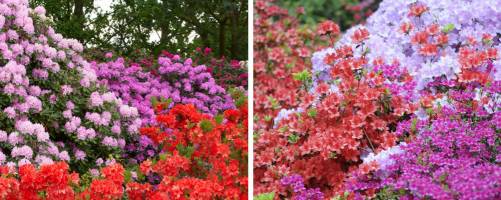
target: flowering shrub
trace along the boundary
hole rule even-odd
[[[499,142],[500,116],[499,105],[489,105],[482,102],[487,98],[499,102],[500,82],[496,81],[490,86],[484,88],[482,92],[483,99],[475,99],[478,93],[471,86],[462,91],[455,90],[454,87],[459,88],[462,84],[453,85],[449,89],[449,94],[448,98],[451,103],[439,108],[433,108],[433,117],[428,119],[421,119],[414,118],[402,122],[397,132],[403,142],[396,146],[399,150],[388,156],[383,156],[381,152],[375,156],[377,158],[364,160],[364,165],[376,167],[364,167],[365,171],[357,172],[348,184],[348,188],[356,194],[361,195],[373,196],[376,189],[384,189],[384,195],[392,195],[410,197],[441,199],[457,198],[462,199],[495,199],[500,198],[501,159]],[[494,107],[497,111],[490,113]],[[409,137],[414,138],[409,141]]]
[[[124,102],[138,108],[143,124],[147,125],[155,122],[155,115],[153,107],[154,102],[163,99],[171,99],[173,103],[193,104],[204,113],[216,114],[220,112],[234,107],[231,97],[224,88],[216,84],[210,73],[206,72],[207,68],[203,65],[197,66],[193,66],[193,62],[190,58],[183,61],[178,55],[170,55],[168,56],[161,56],[145,70],[139,63],[131,62],[133,63],[126,62],[124,58],[120,58],[102,63],[93,62],[92,66],[96,71],[100,83],[107,85],[109,89],[122,98]],[[108,54],[109,59],[112,59],[112,55]]]
[[[52,163],[57,160],[67,161],[73,170],[83,172],[90,168],[103,163],[105,159],[110,161],[119,157],[127,140],[134,136],[141,125],[141,121],[138,117],[138,110],[125,104],[112,93],[106,91],[101,85],[96,82],[96,75],[89,63],[80,56],[83,46],[75,40],[67,39],[58,34],[50,27],[43,7],[30,9],[26,0],[0,1],[0,26],[2,30],[0,34],[0,47],[3,66],[0,69],[0,164],[5,164],[12,167],[32,163],[37,165]]]
[[[155,144],[163,146],[163,152],[157,157],[149,159],[132,169],[125,169],[120,163],[111,163],[103,168],[88,181],[82,181],[78,173],[70,173],[68,164],[62,162],[41,165],[38,169],[30,164],[24,165],[17,170],[6,166],[0,167],[0,199],[36,199],[40,198],[53,199],[121,199],[125,197],[132,200],[149,199],[247,199],[247,193],[247,104],[240,105],[239,110],[226,110],[224,114],[214,118],[197,111],[193,105],[176,105],[167,113],[156,116],[159,122],[158,126],[142,128],[140,133],[152,137]],[[159,179],[157,183],[150,185],[148,178],[150,174],[155,174]],[[157,109],[162,109],[162,105],[158,105]]]
[[[258,131],[262,131],[272,127],[273,117],[278,113],[281,108],[288,109],[293,108],[298,106],[300,98],[306,94],[306,90],[301,90],[303,84],[301,80],[301,72],[304,72],[309,64],[312,52],[321,47],[319,39],[315,39],[315,33],[306,29],[302,29],[297,19],[289,15],[287,10],[274,5],[268,0],[258,0],[255,4],[255,9],[256,15],[254,21],[254,76],[255,80],[254,87],[254,105],[256,122],[254,128]]]
[[[247,63],[244,61],[233,60],[229,60],[224,57],[220,58],[216,58],[214,54],[210,48],[207,47],[202,50],[202,48],[198,48],[193,52],[192,57],[195,63],[202,65],[206,65],[208,70],[212,75],[218,84],[225,88],[232,87],[240,87],[247,88],[247,80],[248,76],[247,71]]]
[[[320,188],[326,197],[348,198],[409,199],[492,199],[500,198],[499,126],[500,81],[499,38],[501,25],[498,20],[499,12],[494,9],[499,2],[492,1],[458,2],[423,0],[419,1],[383,1],[378,10],[368,19],[366,26],[356,26],[347,31],[334,46],[315,53],[312,59],[312,72],[303,74],[303,83],[312,83],[305,89],[310,92],[294,107],[279,111],[273,122],[273,129],[258,135],[255,146],[256,151],[255,180],[257,193],[277,192],[282,198],[292,195],[285,191],[279,180],[292,174],[302,175],[306,188]],[[331,36],[338,28],[331,22],[324,22],[319,27],[319,33]]]
[[[396,138],[390,131],[392,126],[396,124],[398,119],[411,109],[409,104],[405,104],[402,97],[396,96],[391,96],[384,84],[384,76],[373,73],[364,74],[361,67],[367,62],[363,57],[359,58],[353,57],[351,47],[346,46],[339,49],[335,55],[328,58],[334,66],[330,75],[341,81],[334,88],[324,83],[317,85],[314,95],[308,95],[300,106],[301,112],[287,116],[277,124],[278,129],[260,134],[255,147],[256,156],[255,165],[258,170],[266,170],[263,174],[255,172],[262,185],[273,183],[265,180],[280,177],[282,172],[286,174],[290,171],[301,174],[308,182],[313,181],[317,184],[330,189],[329,196],[342,189],[344,175],[353,166],[358,165],[360,154],[368,149],[375,151],[393,146]],[[324,170],[318,169],[304,170],[310,166],[329,166],[331,170]],[[269,173],[277,170],[280,173]]]
[[[168,154],[162,154],[159,160],[149,160],[142,163],[140,167],[141,173],[145,175],[155,173],[164,177],[158,188],[165,187],[169,196],[183,195],[183,190],[191,190],[191,197],[198,199],[211,199],[217,197],[227,199],[243,198],[247,196],[247,142],[246,138],[247,128],[247,104],[242,104],[239,110],[226,110],[223,115],[212,118],[197,112],[193,105],[175,105],[166,115],[158,115],[159,126],[142,128],[140,133],[148,136],[157,144],[161,145]],[[176,188],[185,188],[177,191]],[[156,107],[162,107],[161,103]]]
[[[292,189],[293,195],[293,199],[300,200],[322,200],[324,199],[324,195],[318,188],[314,189],[306,189],[304,185],[302,177],[299,175],[290,175],[292,176],[283,177],[281,180],[281,184],[286,187],[290,187]]]

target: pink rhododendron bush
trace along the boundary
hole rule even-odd
[[[355,26],[343,33],[339,33],[339,26],[327,20],[318,27],[319,37],[338,38],[337,42],[330,47],[313,53],[311,70],[295,74],[302,83],[308,95],[294,100],[298,107],[282,109],[274,117],[272,129],[256,134],[254,177],[255,190],[259,198],[328,199],[501,199],[501,64],[499,52],[501,48],[501,2],[493,0],[482,1],[394,0],[384,0],[365,24]],[[262,0],[260,8],[270,3]]]
[[[28,8],[26,0],[10,0],[0,2],[0,44],[2,63],[0,71],[0,164],[14,167],[30,163],[38,165],[51,163],[55,161],[68,161],[72,168],[80,172],[85,172],[91,167],[113,161],[121,156],[121,150],[130,138],[138,134],[138,130],[141,126],[138,109],[125,104],[122,100],[97,83],[97,76],[89,63],[80,56],[84,46],[75,40],[67,39],[56,33],[48,24],[45,14],[45,10],[41,7],[34,9]]]

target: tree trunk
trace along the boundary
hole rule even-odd
[[[160,26],[161,32],[160,41],[160,45],[165,45],[168,43],[170,31],[169,26],[170,25],[168,20],[164,20],[168,18],[167,17],[169,8],[168,1],[163,0],[162,3],[162,8],[163,12],[161,16],[162,16],[162,19],[160,19]]]
[[[238,41],[238,29],[239,13],[235,4],[235,6],[232,11],[231,16],[231,45],[230,50],[231,54],[231,58],[236,58],[237,53]],[[232,3],[236,4],[235,2]]]
[[[223,56],[225,51],[226,41],[226,23],[227,19],[225,16],[224,19],[220,21],[219,30],[219,56]]]
[[[83,31],[84,22],[85,18],[84,13],[84,0],[74,0],[74,7],[73,14],[73,18],[76,23],[76,27],[75,27],[78,31],[80,33],[84,32]],[[79,34],[77,34],[75,35],[80,42],[85,43],[83,36]]]

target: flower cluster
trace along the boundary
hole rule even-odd
[[[31,164],[24,165],[20,167],[17,173],[18,177],[13,177],[7,176],[15,169],[4,166],[0,168],[0,199],[39,199],[41,196],[48,199],[74,199],[75,193],[71,185],[79,184],[79,176],[75,173],[69,173],[69,166],[64,162],[56,162],[58,163],[43,165],[38,169],[37,169]]]
[[[293,199],[298,200],[323,200],[324,196],[322,192],[321,193],[319,188],[313,189],[306,189],[304,185],[302,177],[299,175],[290,175],[292,176],[287,176],[282,178],[281,180],[281,184],[285,187],[289,187],[292,189],[293,195]]]
[[[0,69],[0,164],[6,164],[10,166],[19,166],[30,163],[39,164],[53,163],[58,160],[68,161],[72,167],[78,163],[82,164],[76,169],[82,172],[96,165],[83,163],[94,163],[100,159],[119,158],[121,150],[125,145],[127,140],[136,134],[141,125],[137,109],[126,105],[112,93],[106,91],[102,86],[98,84],[96,75],[90,64],[80,56],[84,46],[74,39],[64,39],[61,34],[56,33],[45,15],[45,9],[41,7],[30,9],[27,0],[6,0],[0,2],[0,47],[2,62]]]
[[[215,114],[228,109],[234,108],[233,101],[225,89],[218,85],[207,70],[205,65],[194,66],[192,59],[181,60],[180,55],[161,55],[148,67],[143,66],[139,63],[126,61],[124,58],[120,58],[101,63],[93,62],[91,64],[96,71],[99,82],[107,86],[107,88],[123,99],[123,101],[137,108],[141,116],[143,125],[153,124],[155,121],[155,113],[153,107],[154,102],[163,99],[171,99],[173,103],[193,104],[200,110],[205,113]]]
[[[301,27],[297,18],[289,15],[287,10],[272,4],[271,0],[258,0],[255,4],[255,8],[256,16],[254,20],[254,80],[254,107],[256,119],[255,130],[262,131],[271,128],[274,116],[276,116],[280,109],[288,109],[297,107],[300,100],[307,93],[301,89],[304,85],[300,75],[305,71],[310,64],[310,59],[311,55],[316,49],[320,47],[324,39],[319,40],[315,39],[315,33]],[[337,27],[337,33],[332,34],[336,34],[340,31]]]
[[[247,105],[244,103],[239,110],[228,110],[214,118],[198,112],[193,105],[174,105],[167,114],[161,114],[157,116],[158,126],[142,128],[140,133],[152,139],[154,143],[162,146],[165,154],[161,154],[159,159],[153,160],[149,159],[140,165],[141,173],[145,175],[157,174],[163,177],[158,187],[168,190],[167,195],[172,196],[183,195],[187,189],[194,199],[209,199],[219,197],[234,199],[247,196],[247,145],[246,134],[248,129],[247,124]]]
[[[163,151],[159,156],[146,160],[132,169],[127,169],[118,163],[108,163],[99,170],[91,170],[89,174],[70,173],[69,165],[64,162],[49,164],[43,164],[38,168],[31,164],[22,165],[18,170],[14,167],[8,166],[0,166],[0,199],[120,199],[125,198],[134,200],[147,199],[173,199],[177,200],[190,199],[247,199],[247,147],[246,134],[248,129],[247,120],[247,105],[244,103],[239,110],[226,110],[223,115],[213,118],[196,110],[193,105],[176,105],[166,114],[157,115],[159,123],[157,127],[146,127],[141,129],[141,133],[150,137],[155,145],[163,145]],[[153,174],[159,179],[153,185],[149,178]]]
[[[245,61],[231,60],[227,59],[224,57],[220,58],[216,58],[214,54],[210,48],[207,47],[203,49],[201,48],[196,48],[195,52],[191,55],[195,63],[202,64],[206,65],[207,69],[212,75],[218,84],[225,88],[230,87],[240,87],[247,88],[247,80],[248,76],[247,71],[247,64]]]
[[[429,0],[411,1],[382,1],[378,10],[367,20],[367,24],[354,27],[347,31],[333,47],[318,51],[312,57],[312,73],[296,74],[301,80],[311,81],[310,87],[304,87],[309,93],[293,107],[278,111],[271,130],[256,135],[255,189],[257,193],[277,192],[286,197],[278,180],[289,174],[299,174],[304,180],[305,187],[318,187],[329,198],[341,195],[349,199],[379,198],[386,199],[496,199],[501,197],[499,180],[501,172],[499,133],[501,65],[499,61],[500,39],[500,12],[495,9],[498,1],[464,1],[458,2]],[[330,36],[331,42],[335,40],[330,34],[339,29],[331,22],[323,22],[319,28],[318,34]]]
[[[361,167],[361,171],[356,173],[348,183],[348,188],[356,195],[374,196],[377,189],[385,189],[386,193],[406,197],[445,199],[457,198],[462,199],[496,199],[501,197],[499,182],[501,176],[499,136],[501,113],[499,109],[490,115],[480,99],[476,100],[474,91],[470,88],[463,91],[449,91],[451,104],[439,109],[433,109],[433,118],[423,119],[412,118],[401,123],[400,133],[401,141],[409,141],[408,143],[402,142],[393,149],[399,149],[388,156],[377,154],[380,159],[370,159],[364,160],[365,167]],[[496,81],[491,87],[486,87],[483,95],[499,100],[500,82]],[[400,190],[404,193],[394,192]],[[368,167],[372,165],[376,167]]]

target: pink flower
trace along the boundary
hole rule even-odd
[[[60,159],[65,161],[69,161],[70,159],[69,155],[67,151],[62,151],[61,153],[60,151],[59,157]]]
[[[8,140],[8,136],[6,132],[1,130],[0,131],[0,142],[6,142]]]
[[[16,117],[16,112],[14,108],[12,107],[8,107],[4,109],[4,113],[6,114],[8,118],[13,119]]]
[[[86,153],[84,151],[77,149],[75,152],[75,156],[77,160],[84,160],[86,156]]]
[[[61,85],[61,91],[63,95],[67,95],[71,93],[72,91],[73,93],[73,90],[71,86],[67,85],[63,85],[62,87]]]
[[[33,155],[33,153],[32,149],[28,146],[25,145],[21,147],[14,147],[11,152],[11,156],[14,157],[18,157],[22,156],[26,158],[31,159]]]
[[[207,55],[209,55],[212,51],[212,49],[208,47],[207,46],[204,50],[204,54]]]
[[[91,106],[96,107],[103,105],[103,99],[102,99],[100,94],[97,92],[93,92],[90,97],[90,102]]]

